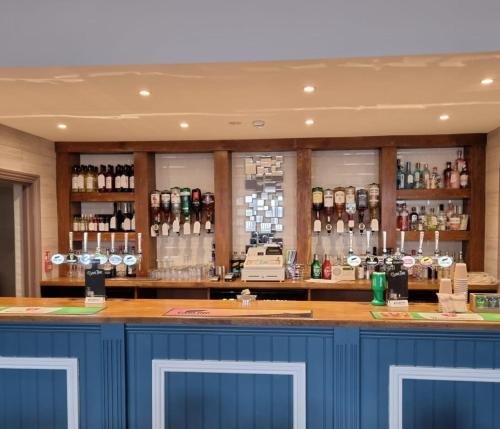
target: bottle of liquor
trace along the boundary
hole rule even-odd
[[[441,186],[441,178],[438,172],[437,167],[433,167],[431,177],[431,184],[430,189],[439,189]]]
[[[313,231],[317,233],[321,232],[321,226],[320,213],[323,207],[324,201],[324,192],[322,187],[314,187],[312,190],[312,201],[313,209],[315,212],[315,218],[313,226]]]
[[[420,231],[425,231],[427,228],[427,219],[426,210],[425,206],[421,206],[420,209],[418,217],[418,228],[416,228]]]
[[[445,231],[447,228],[447,218],[446,213],[444,209],[444,204],[440,204],[439,206],[438,219],[438,225],[437,229],[441,231]]]
[[[455,164],[458,172],[460,173],[465,165],[466,162],[464,158],[463,157],[462,150],[458,149],[460,150],[457,150],[457,159],[455,160]]]
[[[72,176],[71,180],[72,186],[72,192],[79,192],[79,172],[80,168],[78,165],[74,165],[72,168]]]
[[[401,189],[399,179],[399,173],[401,165],[401,159],[399,158],[397,158],[396,173],[396,177],[397,189]]]
[[[114,183],[114,191],[117,192],[121,192],[121,183],[122,167],[121,165],[117,165],[115,168]]]
[[[422,178],[423,188],[427,189],[431,189],[431,173],[429,169],[428,164],[424,164],[424,168],[422,172]]]
[[[451,162],[448,162],[447,161],[445,170],[443,172],[443,178],[444,188],[451,188],[451,175],[452,173]]]
[[[97,188],[98,192],[105,192],[106,190],[106,166],[101,164],[100,169],[97,181]]]
[[[112,165],[108,165],[108,166],[105,177],[105,188],[106,192],[113,192],[114,188],[114,168]]]
[[[151,226],[151,230],[150,232],[152,237],[156,237],[159,235],[160,231],[162,217],[161,214],[161,193],[157,190],[153,190],[150,195],[150,206]]]
[[[452,230],[457,231],[455,230],[460,230],[460,223],[461,221],[460,216],[458,213],[458,208],[459,207],[455,206],[453,212],[449,215],[448,226],[449,224],[449,229]]]
[[[421,166],[419,162],[418,161],[415,165],[415,169],[413,175],[413,179],[414,189],[422,189],[422,175]]]
[[[409,216],[409,229],[412,231],[416,231],[418,228],[418,214],[416,210],[416,207],[412,207]]]
[[[408,213],[406,204],[404,204],[402,205],[401,216],[401,226],[400,230],[403,231],[407,231],[409,228],[409,213]]]
[[[332,275],[332,269],[330,260],[329,256],[325,254],[324,259],[322,266],[322,278],[325,279],[330,280]]]
[[[411,162],[406,162],[405,181],[405,189],[413,189],[414,187],[414,178],[413,174],[411,170]]]
[[[212,233],[214,221],[215,199],[214,194],[210,192],[206,192],[203,196],[202,201],[202,206],[205,211],[206,215],[205,231],[208,233]]]
[[[467,188],[469,185],[469,175],[467,165],[465,161],[464,161],[462,169],[460,175],[460,188]]]
[[[121,203],[122,205],[123,214],[123,218],[121,226],[121,230],[125,232],[128,232],[132,230],[132,217],[131,203]]]
[[[201,220],[200,216],[201,212],[201,190],[197,188],[193,188],[191,195],[191,201],[192,209],[194,213],[195,217],[195,221],[193,225],[193,234],[200,234],[201,228]]]
[[[168,236],[170,227],[170,214],[171,198],[171,194],[169,190],[165,190],[161,192],[160,199],[160,206],[161,212],[160,219],[161,225],[159,233],[164,236]]]
[[[133,163],[130,167],[129,174],[129,190],[132,192],[136,191],[135,190],[135,178],[134,165]]]
[[[317,254],[314,254],[313,261],[311,265],[311,278],[314,279],[321,279],[321,271],[322,271],[320,262]]]
[[[190,235],[191,231],[190,221],[191,221],[191,188],[182,188],[180,192],[181,200],[181,211],[183,218],[184,223],[183,227],[183,231],[185,235]]]
[[[396,229],[397,231],[401,231],[402,225],[402,214],[401,216],[402,211],[402,207],[400,203],[397,203],[396,206]]]
[[[452,168],[452,170],[450,176],[450,188],[455,189],[459,189],[460,187],[460,173],[457,169],[456,165],[455,164]]]
[[[129,171],[128,173],[129,166],[127,165],[123,167],[121,173],[121,178],[120,182],[121,186],[121,192],[128,192],[129,190]]]
[[[406,176],[402,165],[400,165],[398,169],[398,174],[397,179],[398,189],[405,189],[406,185]]]
[[[434,231],[436,230],[438,225],[438,221],[437,217],[435,213],[435,209],[432,207],[431,206],[427,215],[427,229],[430,231]]]
[[[78,192],[85,192],[85,177],[84,166],[80,166],[78,169]]]
[[[85,192],[93,192],[93,181],[91,173],[88,166],[83,165],[85,166],[82,166],[84,178],[84,188]]]

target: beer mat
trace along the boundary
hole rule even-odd
[[[379,311],[372,311],[371,314],[375,319],[390,320],[425,320],[448,321],[481,321],[485,320],[490,321],[500,321],[500,316],[497,318],[487,318],[485,314],[469,313],[450,313],[416,312],[393,312],[389,311],[385,312]]]
[[[102,311],[105,307],[39,307],[34,306],[30,307],[8,307],[0,308],[0,314],[16,314],[27,315],[40,314],[63,315],[92,315]]]
[[[284,310],[246,309],[220,309],[198,308],[171,308],[162,316],[171,317],[261,317],[294,318],[301,318],[312,317],[312,310],[298,310],[292,309]]]
[[[342,281],[339,279],[314,279],[310,278],[312,279],[307,279],[306,282],[317,283],[328,284],[332,284],[337,283]]]

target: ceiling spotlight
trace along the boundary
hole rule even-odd
[[[63,123],[59,123],[58,125],[57,123],[57,128],[62,129],[60,130],[64,129],[67,129],[67,125]]]
[[[265,125],[265,121],[263,120],[254,120],[252,123],[255,128],[263,128]]]
[[[442,121],[446,121],[450,118],[449,115],[445,114],[441,114],[443,115],[440,115],[439,119]]]
[[[188,128],[189,128],[189,124],[186,122],[184,121],[180,123],[180,127],[185,129]]]
[[[151,92],[149,90],[145,89],[139,91],[139,95],[144,96],[142,97],[147,97],[151,95]]]
[[[303,91],[306,93],[311,93],[315,92],[316,88],[315,86],[310,85],[306,85],[305,87],[304,85]]]
[[[485,78],[481,80],[481,84],[484,85],[489,85],[493,83],[494,81],[494,79],[490,78]]]
[[[307,119],[306,118],[305,123],[307,126],[311,126],[314,125],[315,121],[312,119]]]

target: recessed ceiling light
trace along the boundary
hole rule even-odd
[[[139,91],[139,95],[144,96],[142,97],[147,97],[151,95],[151,92],[149,90],[145,89]]]
[[[311,93],[315,92],[316,88],[315,86],[311,85],[306,85],[305,87],[304,85],[303,91],[306,93]]]
[[[263,120],[254,120],[252,123],[255,128],[263,128],[265,125],[265,121]]]
[[[484,85],[489,85],[493,83],[494,81],[494,79],[490,78],[485,78],[481,80],[481,84]]]
[[[445,114],[441,114],[443,115],[440,115],[439,119],[442,121],[446,121],[450,118],[449,115]]]
[[[67,125],[63,123],[59,123],[58,125],[57,123],[57,128],[62,129],[67,129]]]
[[[189,128],[189,123],[188,123],[184,121],[180,123],[180,127],[185,129],[188,128]]]
[[[307,126],[311,126],[314,125],[315,121],[312,119],[307,119],[306,118],[305,123]]]

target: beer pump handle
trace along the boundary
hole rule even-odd
[[[101,247],[101,232],[99,232],[98,231],[97,236],[96,242],[97,240],[96,247],[96,252],[99,253],[100,253]]]
[[[418,254],[421,255],[423,254],[423,247],[424,235],[425,235],[424,231],[420,231],[419,238],[419,243]]]
[[[383,253],[384,255],[387,254],[387,233],[385,230],[382,232],[383,242]]]
[[[128,233],[124,233],[124,254],[128,254],[128,242],[129,238]]]
[[[69,251],[71,254],[74,250],[73,243],[73,233],[71,230],[69,233]]]
[[[435,231],[435,255],[439,255],[439,231]]]
[[[353,250],[353,232],[351,229],[349,232],[349,255],[352,255],[354,253]]]
[[[88,252],[88,232],[84,232],[83,235],[83,243],[82,248],[83,254],[87,254]]]
[[[400,251],[403,255],[404,253],[405,237],[405,231],[401,231],[401,236]]]
[[[371,230],[367,230],[366,233],[367,240],[366,243],[367,244],[366,251],[367,254],[370,254],[371,250],[370,247],[372,231]]]
[[[137,236],[137,252],[138,254],[142,254],[142,233],[138,233]]]
[[[115,233],[113,233],[115,232],[111,233],[111,249],[110,249],[112,253],[115,251]]]

